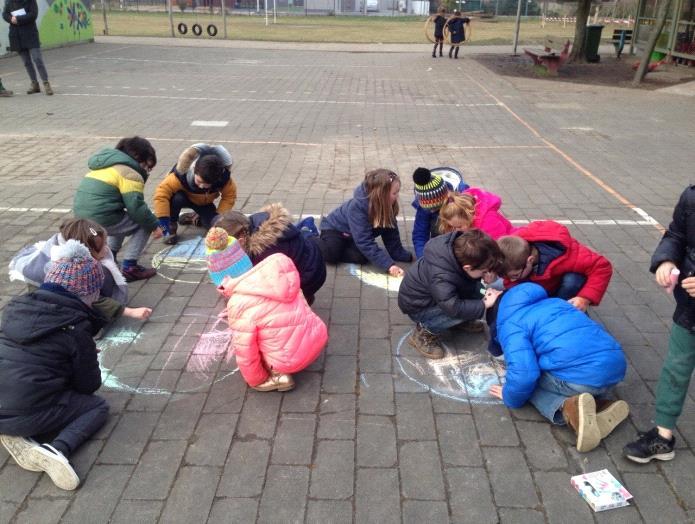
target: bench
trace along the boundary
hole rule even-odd
[[[569,49],[571,44],[568,39],[560,51],[556,41],[550,39],[546,39],[544,49],[531,49],[525,48],[524,52],[532,58],[535,66],[545,67],[549,75],[557,76],[558,70],[566,61],[569,55]]]
[[[630,43],[632,41],[632,37],[633,31],[626,29],[614,29],[611,41],[615,47],[616,55],[617,59],[619,59],[626,43]]]

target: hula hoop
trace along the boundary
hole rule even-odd
[[[188,29],[187,25],[183,22],[178,24],[177,28],[180,34],[184,35],[187,33]]]
[[[194,35],[199,36],[202,34],[202,29],[201,25],[197,24],[193,24],[191,29]]]
[[[424,28],[424,32],[425,36],[429,41],[431,43],[437,43],[435,39],[431,35],[429,30],[429,26],[433,23],[433,21],[432,17],[430,17],[425,21]],[[433,30],[431,33],[433,34]]]
[[[213,24],[209,24],[206,30],[208,35],[212,37],[216,36],[218,31],[215,25]]]

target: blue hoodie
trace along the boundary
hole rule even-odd
[[[412,255],[402,245],[398,228],[395,223],[393,227],[381,228],[374,228],[369,219],[369,201],[364,184],[360,184],[355,190],[352,198],[333,211],[321,221],[321,230],[333,230],[351,235],[360,252],[372,263],[383,270],[387,270],[394,265],[394,261],[407,262],[412,261]],[[381,236],[387,252],[379,248],[375,240],[377,236]]]
[[[503,349],[507,369],[503,395],[504,404],[511,408],[518,408],[524,405],[534,392],[541,373],[548,372],[557,378],[572,383],[599,388],[613,386],[624,379],[626,368],[626,362],[621,346],[604,328],[568,302],[557,298],[548,298],[547,293],[541,286],[533,283],[523,283],[505,292],[501,299],[497,319],[498,339]]]

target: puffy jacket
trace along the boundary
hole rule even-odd
[[[593,305],[598,305],[606,291],[612,275],[612,267],[608,259],[585,246],[572,237],[566,227],[554,221],[538,221],[530,223],[527,227],[518,229],[514,234],[525,239],[530,243],[538,242],[554,244],[564,252],[555,258],[545,267],[539,267],[538,271],[534,270],[528,279],[542,286],[551,294],[559,288],[563,274],[570,272],[575,272],[586,276],[586,283],[576,295],[588,299]],[[504,283],[507,288],[517,284],[506,279]]]
[[[92,337],[103,324],[103,319],[75,296],[54,285],[45,285],[40,290],[12,299],[5,308],[0,326],[0,415],[13,416],[35,413],[49,406],[60,404],[62,397],[70,390],[89,395],[101,386],[101,377],[95,344]]]
[[[691,185],[683,191],[673,213],[673,220],[658,245],[651,259],[650,271],[654,273],[663,261],[672,261],[680,269],[679,284],[685,278],[695,275],[695,186]],[[674,297],[676,301],[676,308],[673,315],[673,321],[680,326],[692,331],[695,325],[695,299],[689,296],[681,286],[677,285],[674,289]]]
[[[566,301],[558,298],[548,298],[547,292],[539,285],[531,283],[522,283],[502,295],[497,316],[497,337],[503,349],[506,363],[506,379],[503,389],[504,404],[511,408],[519,408],[531,397],[541,373],[548,372],[559,379],[572,383],[599,388],[612,386],[623,380],[626,369],[626,362],[621,346],[603,327]]]
[[[36,22],[39,13],[37,0],[6,0],[2,14],[3,18],[9,25],[9,35],[10,51],[17,52],[40,47],[40,40]],[[12,12],[22,9],[27,13],[16,17],[17,21],[16,25],[11,23]]]
[[[326,266],[322,255],[317,243],[304,238],[299,229],[292,224],[290,213],[280,204],[276,203],[263,207],[261,212],[253,214],[249,217],[251,230],[246,242],[245,250],[254,266],[272,254],[281,253],[289,257],[294,263],[300,275],[300,286],[305,297],[313,296],[319,290],[326,280]]]
[[[73,211],[76,217],[90,219],[105,227],[117,224],[127,215],[136,223],[150,233],[158,226],[158,221],[145,202],[143,192],[149,174],[134,159],[119,150],[105,147],[89,159],[88,166],[91,171],[82,179],[75,193]]]
[[[321,220],[321,229],[332,230],[351,235],[355,243],[364,256],[372,263],[383,270],[387,270],[394,265],[394,261],[408,262],[412,260],[412,255],[402,245],[397,224],[392,227],[380,228],[374,228],[369,219],[369,201],[363,183],[355,189],[352,198],[333,211]],[[379,248],[375,240],[378,235],[382,237],[386,251]]]
[[[481,318],[485,311],[481,293],[482,285],[480,281],[470,278],[457,261],[453,252],[453,243],[462,232],[451,232],[434,238],[427,243],[423,257],[407,269],[399,289],[398,304],[402,312],[406,314],[416,313],[433,306],[438,306],[450,317],[459,318],[464,321]]]
[[[416,257],[421,258],[424,252],[424,247],[429,239],[439,235],[438,224],[439,214],[439,210],[431,211],[424,209],[420,206],[417,197],[412,201],[412,206],[416,211],[415,219],[413,227],[412,238],[415,251]],[[461,193],[469,187],[462,179],[455,191]],[[449,182],[445,182],[449,191],[454,191],[453,187]]]
[[[471,227],[482,230],[494,239],[498,239],[500,236],[512,234],[517,230],[499,210],[502,203],[501,198],[497,195],[478,188],[470,188],[463,192],[474,197],[476,203],[474,218]]]
[[[236,279],[226,279],[222,286],[223,295],[229,298],[227,310],[237,364],[246,382],[252,387],[263,383],[269,376],[269,369],[282,373],[295,373],[304,369],[318,357],[328,340],[326,325],[309,307],[301,292],[299,275],[293,263],[287,256],[278,253],[270,256]]]

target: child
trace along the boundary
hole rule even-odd
[[[278,203],[263,207],[260,212],[247,217],[239,211],[226,211],[214,225],[227,231],[229,235],[234,236],[249,256],[254,265],[275,253],[281,253],[289,257],[294,263],[299,273],[301,289],[309,305],[313,304],[316,293],[326,281],[326,266],[317,243],[304,237],[300,230],[292,224],[289,212]]]
[[[0,97],[10,97],[14,95],[13,91],[9,90],[6,89],[3,85],[1,79],[0,80]]]
[[[554,424],[568,424],[577,434],[576,446],[578,451],[585,452],[595,448],[628,415],[629,407],[624,401],[610,401],[603,398],[606,392],[625,377],[626,363],[621,346],[603,327],[563,300],[548,297],[547,292],[538,284],[524,283],[504,292],[498,301],[500,306],[489,309],[488,317],[496,316],[497,338],[503,349],[506,363],[505,386],[494,385],[490,389],[491,395],[502,400],[507,407],[514,409],[522,407],[528,400],[540,413]],[[489,318],[492,325],[495,318]]]
[[[236,185],[231,178],[230,171],[233,161],[229,152],[221,145],[212,146],[200,143],[187,148],[180,156],[177,163],[172,170],[157,187],[153,200],[155,213],[158,218],[160,226],[167,236],[165,242],[172,245],[177,242],[178,223],[210,228],[217,215],[233,208],[236,200]],[[194,209],[194,213],[189,213],[179,216],[183,207]],[[213,203],[219,196],[220,200],[217,206]]]
[[[156,269],[139,266],[137,262],[144,249],[151,234],[153,238],[161,238],[163,230],[159,229],[157,219],[144,201],[143,190],[149,174],[157,162],[155,150],[147,139],[136,136],[121,139],[115,148],[104,148],[91,157],[88,162],[90,171],[79,184],[74,199],[73,211],[77,218],[89,219],[104,227],[108,233],[108,245],[115,258],[121,248],[126,237],[130,238],[124,249],[122,268],[123,275],[128,282],[152,278],[156,273]]]
[[[292,261],[281,253],[272,254],[252,268],[250,260],[233,237],[229,237],[224,229],[212,227],[205,238],[211,279],[218,285],[223,296],[229,299],[227,306],[228,318],[237,364],[244,379],[256,391],[287,391],[294,388],[294,381],[291,375],[305,369],[319,356],[327,341],[327,329],[325,324],[309,307],[300,290],[299,275]]]
[[[418,167],[413,174],[415,199],[412,204],[416,211],[412,237],[416,258],[422,258],[425,244],[430,238],[439,235],[439,213],[440,209],[447,199],[451,191],[461,192],[469,187],[462,178],[456,189],[440,175],[433,175],[428,168]]]
[[[486,283],[493,283],[501,266],[502,256],[494,240],[478,229],[465,232],[454,232],[436,237],[426,244],[424,256],[408,269],[399,290],[398,299],[399,309],[417,323],[407,342],[426,358],[437,359],[444,357],[444,351],[439,341],[439,335],[448,328],[482,318],[485,310],[494,304],[494,298],[499,291],[489,289],[487,295],[482,295],[481,277]]]
[[[92,257],[100,263],[105,278],[100,293],[100,297],[92,304],[92,308],[102,314],[109,323],[122,315],[135,319],[146,320],[151,314],[152,310],[146,307],[138,308],[125,307],[128,296],[126,282],[119,269],[107,244],[107,231],[99,225],[89,220],[69,218],[65,220],[60,227],[59,232],[46,240],[24,248],[10,261],[10,280],[18,280],[26,282],[32,292],[44,282],[47,268],[50,262],[51,252],[71,239],[77,240],[89,249]]]
[[[67,459],[81,444],[102,427],[108,417],[108,405],[104,399],[93,394],[101,385],[101,377],[93,335],[100,329],[103,320],[89,307],[98,297],[104,278],[101,267],[91,256],[87,248],[73,239],[55,249],[43,283],[37,291],[17,297],[9,302],[3,313],[0,343],[0,441],[21,468],[31,471],[45,471],[59,489],[75,490],[80,480]],[[36,442],[29,437],[40,439],[43,434],[57,435],[46,443]]]
[[[496,240],[501,236],[511,234],[516,230],[509,221],[499,210],[501,203],[501,197],[478,188],[468,188],[461,194],[450,195],[440,210],[439,217],[439,232],[444,233],[454,231],[465,231],[472,228],[480,229]]]
[[[466,17],[461,17],[461,11],[455,10],[452,17],[445,24],[449,29],[451,46],[449,52],[449,58],[452,58],[452,53],[454,53],[454,58],[457,59],[460,46],[465,40],[465,27],[466,25],[470,26],[470,18]]]
[[[518,229],[513,236],[504,236],[498,239],[498,244],[505,258],[506,271],[505,288],[527,279],[543,286],[551,297],[557,297],[568,301],[580,310],[585,312],[590,304],[598,305],[606,291],[612,275],[612,267],[608,259],[586,247],[571,236],[567,227],[552,221],[536,221],[523,228]]]
[[[444,38],[443,32],[446,21],[446,8],[441,5],[437,11],[437,14],[432,16],[431,19],[434,24],[434,37],[435,41],[434,46],[432,53],[432,57],[436,58],[437,45],[439,48],[439,56],[442,57],[442,50]]]
[[[324,259],[327,263],[336,264],[342,262],[361,264],[369,262],[386,271],[392,276],[403,276],[403,270],[393,261],[410,262],[413,257],[402,245],[396,219],[399,210],[398,195],[401,185],[397,174],[386,169],[377,169],[367,173],[364,182],[356,188],[352,198],[333,211],[322,220],[319,244]],[[378,247],[375,240],[377,236],[382,236],[386,252]]]
[[[675,458],[675,438],[673,432],[684,405],[695,363],[695,300],[695,259],[692,254],[695,250],[695,186],[689,186],[683,191],[673,213],[673,219],[651,258],[650,272],[655,273],[656,281],[662,287],[672,289],[676,302],[667,355],[663,365],[656,389],[655,426],[647,432],[639,433],[637,440],[626,445],[623,452],[628,459],[641,463],[647,463],[654,459],[665,461]]]

